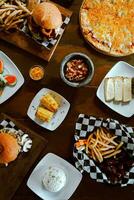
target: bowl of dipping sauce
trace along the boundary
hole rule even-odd
[[[91,81],[94,74],[94,66],[92,60],[86,55],[82,53],[76,52],[77,53],[72,53],[66,56],[65,57],[62,61],[61,64],[60,74],[63,81],[68,85],[72,87],[80,87],[86,85]]]
[[[42,66],[38,65],[35,65],[31,67],[29,71],[29,75],[31,79],[37,81],[43,79],[44,75],[44,68]]]

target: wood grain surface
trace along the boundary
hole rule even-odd
[[[9,164],[7,167],[4,165],[0,165],[0,200],[9,200],[11,199],[23,180],[25,176],[36,160],[39,156],[41,152],[45,149],[47,142],[46,140],[39,135],[38,135],[33,131],[32,131],[24,126],[22,123],[18,122],[7,115],[3,114],[0,115],[0,120],[5,120],[9,119],[10,120],[20,129],[25,133],[27,133],[32,140],[32,148],[26,153],[19,153],[19,154],[16,160],[10,163]]]
[[[1,105],[0,106],[0,112],[4,112],[11,116],[16,120],[22,123],[29,128],[48,140],[48,144],[43,155],[49,152],[55,153],[68,161],[74,165],[73,154],[72,156],[73,146],[73,137],[75,129],[75,123],[78,116],[81,113],[107,118],[108,117],[117,119],[122,123],[128,124],[132,126],[134,125],[134,117],[128,118],[123,117],[111,110],[100,101],[96,96],[97,89],[102,79],[115,63],[122,60],[134,66],[134,57],[133,55],[122,58],[117,58],[104,55],[96,51],[86,43],[81,33],[79,23],[79,11],[82,1],[83,0],[74,0],[71,7],[69,9],[73,11],[72,19],[57,47],[50,62],[48,63],[10,44],[0,40],[0,49],[6,53],[10,57],[20,70],[24,76],[25,82],[21,89],[11,98]],[[33,98],[40,89],[45,87],[54,90],[66,98],[70,102],[71,106],[67,116],[61,125],[53,132],[47,130],[40,127],[28,118],[27,114],[27,110]],[[81,88],[72,88],[66,85],[60,78],[60,64],[63,57],[72,52],[81,52],[87,54],[93,61],[95,69],[95,73],[92,82],[86,86]],[[118,186],[112,186],[95,182],[85,173],[79,186],[70,199],[71,200],[132,200],[134,195],[134,186],[130,186],[122,188]],[[15,200],[39,200],[40,198],[33,193],[26,185],[26,183],[30,173],[28,173],[15,194],[12,199]],[[29,76],[29,68],[35,64],[41,64],[45,69],[45,76],[43,80],[36,82],[32,81]],[[41,159],[37,159],[35,165],[30,169],[32,170],[36,164]]]

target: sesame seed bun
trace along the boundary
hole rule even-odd
[[[42,2],[44,3],[41,3],[35,6],[33,10],[33,14],[32,15],[35,22],[44,29],[55,29],[61,26],[62,22],[62,17],[60,12],[58,8],[52,3],[46,2]]]
[[[12,161],[16,159],[18,155],[18,154],[20,151],[20,147],[18,143],[16,138],[8,133],[0,133],[0,164],[7,164]]]

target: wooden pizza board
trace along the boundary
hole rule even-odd
[[[47,143],[47,142],[45,139],[29,129],[25,127],[19,122],[16,121],[10,117],[4,114],[0,114],[0,120],[7,119],[8,119],[14,122],[15,125],[23,131],[27,133],[32,140],[32,148],[26,153],[20,153],[15,161],[11,162],[7,167],[3,165],[0,165],[0,200],[9,200],[12,198],[16,191],[19,187],[24,178],[28,172],[29,170],[37,159],[38,157],[45,148]]]
[[[30,38],[23,33],[19,31],[18,31],[11,33],[7,33],[3,31],[1,31],[0,34],[0,39],[1,39],[10,43],[22,49],[27,51],[28,52],[41,58],[47,61],[50,61],[51,58],[61,38],[63,34],[63,32],[58,39],[58,40],[54,46],[49,50],[43,46],[37,43],[31,38]],[[72,13],[73,12],[69,10],[57,4],[56,4],[60,11],[63,16],[67,17],[71,17]]]

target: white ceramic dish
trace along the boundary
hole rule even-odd
[[[27,115],[35,122],[39,125],[42,126],[42,127],[52,131],[56,129],[62,122],[65,118],[67,114],[70,107],[70,103],[63,97],[59,94],[54,91],[51,90],[47,88],[44,88],[40,90],[36,95],[32,101],[28,109]],[[56,102],[60,101],[60,107],[59,107],[57,112],[54,115],[52,119],[49,123],[47,122],[42,122],[35,117],[35,115],[38,105],[39,107],[41,97],[45,94],[47,93],[49,93],[58,101]]]
[[[126,103],[116,103],[112,101],[111,102],[107,102],[105,101],[104,92],[104,79],[107,77],[123,76],[128,77],[134,77],[134,67],[127,63],[122,61],[116,63],[112,68],[106,75],[102,81],[99,87],[98,88],[97,92],[97,96],[103,103],[116,112],[123,116],[127,117],[131,117],[134,113],[134,97],[130,102]]]
[[[29,178],[27,182],[27,186],[35,193],[41,198],[45,200],[68,200],[72,195],[78,186],[82,178],[82,174],[73,166],[69,163],[60,157],[54,154],[50,153],[48,153],[38,164],[33,171]],[[46,190],[45,189],[42,183],[42,180],[44,175],[44,171],[51,166],[55,166],[60,168],[65,172],[67,179],[65,186],[58,192],[49,192]]]
[[[24,79],[21,73],[17,67],[11,60],[8,56],[1,51],[0,52],[0,59],[2,59],[4,63],[4,70],[3,75],[9,74],[14,75],[17,77],[17,81],[16,85],[11,87],[12,86],[7,86],[5,87],[3,92],[1,96],[0,97],[0,104],[1,104],[11,97],[11,96],[15,94],[23,84],[24,83]]]

